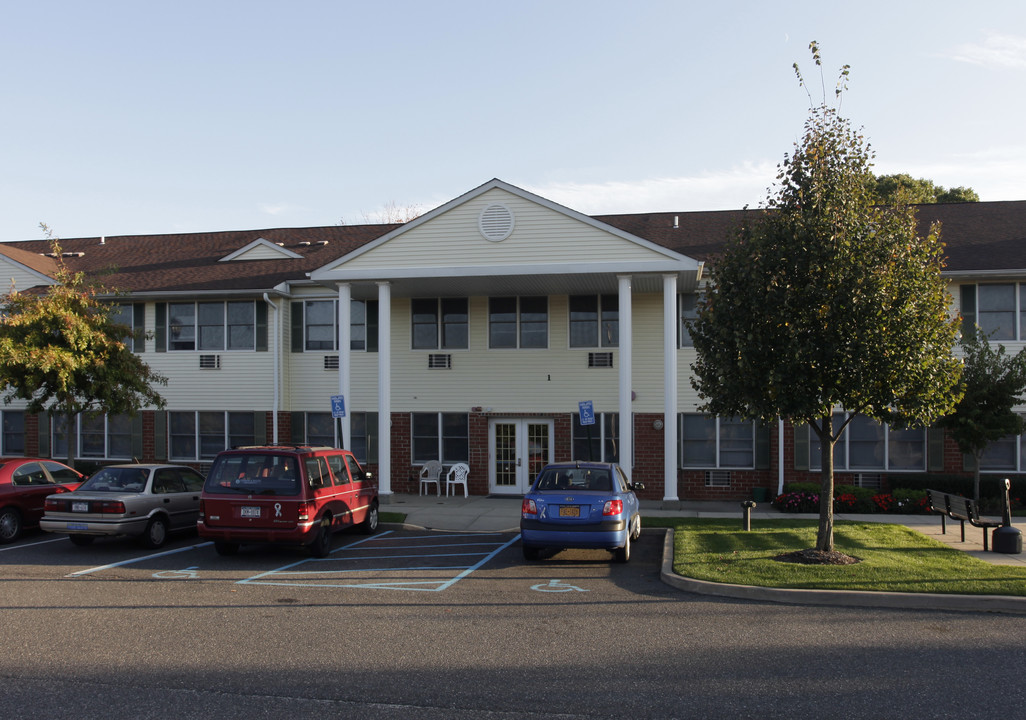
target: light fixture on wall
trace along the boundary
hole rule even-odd
[[[653,429],[657,431],[662,430],[664,426],[663,420],[657,418],[652,425]]]

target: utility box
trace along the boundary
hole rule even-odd
[[[992,551],[1009,554],[1021,554],[1022,550],[1022,534],[1020,530],[1009,525],[994,528],[992,536]]]

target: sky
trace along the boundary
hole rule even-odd
[[[851,69],[840,112],[869,138],[877,174],[906,173],[946,186],[971,186],[984,201],[1026,200],[1026,7],[1022,0],[861,1],[521,0],[502,3],[477,0],[146,0],[0,0],[0,241],[41,239],[41,222],[62,238],[317,226],[387,221],[390,214],[424,213],[496,177],[587,215],[734,209],[764,205],[780,163],[800,137],[812,103],[831,102],[842,65]],[[822,71],[811,61],[810,40],[821,46]],[[799,86],[794,62],[807,82]]]

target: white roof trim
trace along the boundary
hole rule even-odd
[[[492,180],[416,218],[320,268],[314,270],[308,274],[314,280],[338,279],[335,268],[363,254],[371,251],[394,238],[419,226],[493,189],[500,189],[604,232],[662,255],[670,262],[669,266],[660,263],[647,271],[697,271],[700,263],[693,259],[594,219],[588,216],[497,179]],[[468,274],[494,273],[496,269],[480,268],[465,268]],[[567,264],[554,264],[550,266],[533,266],[535,272],[539,272],[539,267],[561,268],[564,273],[568,268]],[[396,274],[402,270],[389,268],[386,274],[390,277],[404,277]],[[420,274],[430,273],[437,274],[437,269],[420,269]],[[509,273],[513,270],[504,266],[500,272]],[[608,266],[603,266],[601,270],[591,270],[609,272]],[[621,265],[626,272],[629,265]],[[376,277],[382,277],[379,269]],[[575,272],[579,266],[573,264]],[[350,276],[356,278],[360,273]]]
[[[293,259],[300,259],[304,256],[285,248],[264,238],[258,238],[226,256],[220,258],[219,262],[225,262],[235,260],[254,249],[258,247],[266,247],[272,249],[286,258]]]

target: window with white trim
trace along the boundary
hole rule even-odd
[[[925,428],[903,428],[882,423],[867,416],[855,415],[835,444],[833,460],[835,470],[848,471],[925,471],[927,467],[927,432]],[[815,431],[809,426],[809,470],[821,470],[821,443]],[[832,420],[835,433],[840,428],[847,416],[843,413],[835,413]]]
[[[416,298],[411,301],[412,349],[468,349],[469,325],[468,298]]]
[[[1026,340],[1026,291],[1020,283],[982,283],[980,284],[965,284],[960,287],[960,311],[963,319],[977,324],[990,340]]]
[[[128,414],[111,415],[79,415],[79,457],[86,458],[119,459],[132,459],[132,420]]]
[[[256,341],[256,311],[255,300],[227,301],[168,303],[168,351],[219,351],[254,350]]]
[[[182,461],[194,461],[204,459],[211,459],[223,450],[233,447],[255,444],[255,417],[253,412],[201,411],[170,411],[168,415],[168,443],[170,459]]]
[[[3,410],[0,414],[3,429],[0,450],[0,455],[7,456],[20,456],[25,454],[25,415],[23,411]]]
[[[294,335],[292,345],[292,352],[317,351],[338,352],[338,299],[296,301],[291,304],[293,323],[292,331]],[[377,351],[377,301],[368,301],[352,299],[350,305],[350,350]]]
[[[572,446],[573,460],[585,462],[591,461],[598,462],[619,462],[619,413],[595,413],[595,424],[586,426],[581,424],[580,413],[574,413],[572,425]]]
[[[585,348],[618,348],[619,320],[619,301],[617,295],[577,295],[569,297],[569,346]]]
[[[678,347],[692,347],[694,343],[687,325],[688,322],[692,322],[696,320],[698,316],[698,294],[678,294]]]
[[[548,348],[548,298],[544,296],[534,297],[489,297],[489,349]]]
[[[681,416],[681,467],[688,468],[731,469],[736,468],[747,469],[755,467],[755,422],[736,418],[721,418],[709,415],[684,412]]]
[[[412,431],[413,463],[418,464],[431,460],[437,460],[445,464],[452,464],[458,462],[467,462],[469,458],[469,416],[465,413],[412,413]]]

